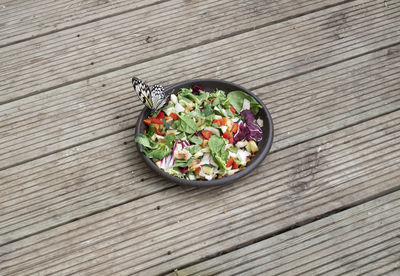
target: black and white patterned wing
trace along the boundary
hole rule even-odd
[[[163,107],[167,99],[164,89],[161,85],[154,85],[152,88],[151,93],[151,97],[153,105],[153,110],[157,110]]]
[[[150,109],[154,109],[152,98],[152,94],[150,90],[149,86],[139,79],[135,77],[133,77],[132,80],[132,84],[140,100]]]

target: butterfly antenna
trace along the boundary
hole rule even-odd
[[[133,77],[132,78],[132,84],[135,85],[142,82],[139,78]]]

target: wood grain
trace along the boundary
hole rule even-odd
[[[308,24],[313,21],[308,17],[315,17],[317,13],[296,19],[219,41],[120,70],[29,97],[3,105],[0,116],[0,151],[1,155],[0,168],[8,167],[88,141],[96,139],[134,126],[137,115],[142,106],[133,92],[129,78],[137,72],[152,84],[156,81],[156,77],[170,83],[182,80],[189,75],[193,77],[215,77],[230,80],[248,87],[262,87],[255,91],[267,99],[269,87],[265,85],[285,77],[292,77],[332,63],[341,61],[346,54],[348,43],[355,43],[348,54],[352,56],[364,53],[369,50],[397,41],[396,36],[390,36],[386,42],[382,37],[382,32],[377,32],[380,41],[370,44],[369,40],[363,42],[353,37],[351,27],[363,38],[369,33],[357,29],[356,21],[347,29],[348,41],[344,38],[328,44],[322,44],[310,49],[310,41],[302,31],[290,29],[294,37],[278,36],[283,41],[279,44],[271,44],[271,38],[278,27],[296,24],[296,20],[302,20]],[[396,105],[397,90],[399,84],[398,79],[382,72],[384,81],[376,71],[371,75],[377,85],[382,80],[383,90],[372,99],[365,99],[374,95],[354,97],[352,92],[346,96],[352,100],[343,104],[350,113],[341,115],[341,122],[350,114],[359,115],[352,111],[350,103],[362,103],[365,110],[382,111],[384,101],[391,111]],[[317,27],[311,23],[306,29],[314,43],[321,43],[322,35],[328,33],[324,26],[331,21],[330,15],[324,14],[325,21],[314,20],[322,32],[316,32]],[[384,24],[390,17],[370,18],[356,10],[354,20],[370,22],[369,27],[371,32],[374,20],[378,24]],[[398,48],[394,47],[380,52],[388,62],[399,59]],[[326,119],[331,116],[329,112],[322,115],[324,110],[340,114],[341,110],[332,105],[320,110],[314,121]],[[247,40],[257,33],[263,40],[258,39],[256,45]],[[396,64],[392,62],[390,74],[396,74],[398,70]],[[215,48],[226,48],[222,55],[211,50]],[[361,66],[357,69],[361,78],[364,71],[368,72],[368,68],[364,69]],[[300,106],[286,101],[286,105],[293,109]],[[293,51],[300,48],[300,42],[306,50],[299,53]],[[296,134],[301,136],[305,133],[297,127]],[[290,120],[294,118],[287,114],[281,120]],[[300,117],[294,112],[294,116],[302,121],[307,114]],[[311,63],[305,62],[306,57],[313,56]],[[338,87],[336,92],[347,93]],[[339,103],[343,98],[337,97],[335,101]],[[318,102],[313,101],[317,108],[321,107]],[[368,85],[368,79],[363,79],[364,84]],[[268,53],[269,48],[277,54]],[[352,7],[342,7],[342,9],[352,9]],[[278,131],[278,135],[289,135],[282,133]],[[294,125],[299,121],[292,120]],[[280,120],[281,116],[273,116]],[[361,56],[357,61],[364,60]],[[270,106],[268,99],[265,103]],[[314,97],[318,98],[314,90]]]
[[[133,199],[153,193],[171,186],[167,181],[154,178],[148,168],[140,160],[133,143],[134,133],[132,128],[88,143],[81,144],[0,172],[3,184],[0,190],[0,219],[3,230],[10,233],[4,237],[5,241],[10,241],[84,216]],[[287,147],[399,109],[399,99],[396,91],[399,87],[398,75],[399,57],[387,56],[389,49],[381,51],[279,83],[255,90],[271,110],[275,125],[275,136],[272,152],[277,151]],[[9,135],[9,144],[3,138],[2,143],[5,157],[4,164],[10,164],[10,149],[20,150],[24,158],[43,152],[40,147],[36,152],[31,145],[24,152],[22,146],[18,149],[18,140]],[[61,125],[62,130],[54,132],[56,150],[69,143],[59,132],[68,130]],[[35,141],[26,128],[25,120],[21,120],[21,143]],[[45,135],[46,125],[39,125],[31,131],[42,135],[41,141],[49,142],[51,136]],[[104,124],[98,124],[98,132],[90,135],[110,134]],[[107,122],[110,126],[116,121],[125,120],[115,118],[122,113],[118,112],[110,115],[111,121]],[[74,129],[68,132],[76,137],[74,141],[84,140],[78,131]],[[19,121],[14,122],[9,118],[10,123],[16,131]],[[82,132],[87,133],[89,125],[82,124]],[[61,109],[48,114],[48,117],[56,116]],[[83,123],[77,117],[73,117],[78,125]],[[113,125],[112,130],[119,129],[120,125]],[[57,124],[66,123],[61,118]],[[153,185],[161,181],[162,185]],[[129,119],[132,125],[135,120]],[[29,224],[29,232],[25,231]],[[17,120],[22,117],[16,116]]]
[[[399,257],[400,241],[397,236],[400,229],[399,213],[400,209],[400,191],[390,194],[295,229],[232,252],[189,267],[184,269],[178,269],[177,273],[168,274],[169,276],[210,275],[306,275],[359,275],[369,272],[370,275],[384,274],[398,265]]]
[[[24,40],[34,37],[41,36],[67,28],[69,28],[86,23],[129,11],[138,9],[163,1],[149,0],[143,1],[133,0],[120,0],[116,1],[102,0],[94,0],[44,1],[26,0],[28,1],[14,1],[2,2],[0,9],[0,25],[2,29],[0,36],[1,40],[0,47]]]
[[[256,239],[335,210],[356,204],[371,197],[398,189],[400,150],[399,146],[400,124],[400,111],[397,111],[274,153],[248,177],[233,185],[205,190],[174,187],[64,225],[0,247],[3,271],[8,275],[71,273],[89,274],[110,273],[149,275],[171,271],[177,267],[183,267],[192,262],[213,256],[219,252],[229,251],[242,244],[247,244]],[[10,237],[11,233],[3,233],[12,228],[2,227],[2,237]],[[46,222],[40,222],[24,228],[25,234],[37,225]]]
[[[120,69],[127,68],[101,77],[105,79],[113,78],[116,83],[123,77],[124,83],[133,74],[148,78],[149,72],[153,72],[149,81],[162,81],[169,82],[169,78],[160,78],[159,73],[168,71],[181,80],[206,74],[203,70],[213,68],[210,75],[220,78],[235,80],[239,77],[257,85],[306,71],[399,42],[398,25],[398,5],[394,3],[389,9],[382,6],[377,7],[374,0],[367,1],[361,0],[336,6],[275,24],[273,23],[284,15],[291,18],[340,1],[268,1],[269,5],[261,0],[234,5],[229,0],[219,1],[213,0],[197,2],[178,0],[158,4],[156,8],[150,7],[65,30],[0,49],[0,61],[3,65],[0,71],[0,102],[7,102],[101,74]],[[174,67],[198,69],[191,72],[174,72]],[[240,70],[231,71],[232,64],[240,67]],[[162,57],[151,63],[143,63],[157,57]],[[97,82],[96,79],[90,79],[86,84]],[[65,91],[71,91],[72,87],[66,87]],[[216,61],[217,65],[209,61]]]
[[[108,0],[33,1],[5,0],[0,6],[0,275],[276,275],[399,275],[400,163],[400,4],[396,1],[358,0],[237,1],[149,0],[144,1]],[[133,74],[152,84],[160,82],[165,86],[191,78],[209,77],[230,80],[253,90],[268,106],[275,122],[275,138],[271,153],[249,176],[232,185],[208,189],[180,187],[159,177],[143,163],[133,141],[136,119],[142,107],[132,89],[129,79]]]

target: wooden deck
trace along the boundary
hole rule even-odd
[[[0,5],[0,275],[173,275],[400,275],[400,2],[396,0],[298,0],[294,1],[164,0],[78,0],[62,1],[4,0]],[[207,77],[229,80],[249,88],[261,98],[270,110],[275,124],[275,137],[271,152],[259,167],[247,177],[232,185],[207,189],[180,187],[156,175],[141,161],[133,140],[136,121],[142,106],[133,91],[130,80],[134,74],[152,84],[160,82],[165,86],[188,79]]]

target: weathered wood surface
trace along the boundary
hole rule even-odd
[[[400,166],[400,154],[398,141],[400,133],[400,110],[389,114],[271,154],[264,163],[247,178],[234,185],[206,190],[175,187],[138,199],[134,201],[3,246],[1,259],[4,271],[8,275],[81,273],[86,275],[120,273],[124,274],[149,275],[166,272],[241,245],[339,208],[350,206],[374,196],[399,188]],[[157,176],[153,181],[159,181]]]
[[[140,9],[143,18],[136,19],[126,13],[127,27],[117,21],[113,26],[118,34],[111,34],[112,27],[109,22],[97,21],[88,25],[86,31],[70,29],[50,35],[0,49],[1,62],[3,66],[0,77],[0,102],[5,102],[112,70],[122,68],[126,69],[100,77],[115,83],[126,83],[126,76],[131,74],[147,76],[151,71],[150,81],[169,81],[169,78],[160,79],[154,75],[167,71],[176,78],[186,79],[189,74],[181,69],[195,68],[189,76],[205,75],[204,69],[211,67],[215,69],[211,75],[236,81],[240,77],[255,86],[327,65],[357,55],[399,42],[399,3],[392,3],[389,9],[377,4],[376,0],[358,0],[271,25],[267,24],[272,22],[268,5],[254,5],[266,8],[259,13],[246,11],[249,5],[233,5],[228,1],[223,1],[222,10],[214,9],[218,13],[205,20],[198,9],[177,3],[172,6],[172,0],[161,4],[172,11],[162,15],[170,16],[171,24],[154,23],[166,17]],[[294,1],[288,1],[287,7],[277,16],[302,14],[307,8],[293,7]],[[241,70],[231,71],[232,62],[239,65]],[[157,56],[163,57],[152,63],[142,63]],[[138,39],[134,32],[145,32],[145,37]],[[208,6],[208,11],[212,11],[212,5],[207,5],[201,1],[195,5]],[[257,29],[232,36],[240,30],[244,31],[253,27]],[[307,5],[309,11],[315,7],[309,0]],[[83,84],[94,83],[99,85],[95,78]],[[210,60],[218,60],[218,65],[209,64]],[[196,11],[197,21],[193,22],[193,11]],[[148,43],[146,37],[153,37],[155,41]],[[190,48],[206,42],[212,42],[206,45]],[[176,67],[180,68],[182,72],[174,72]],[[178,22],[182,29],[175,30]],[[104,26],[100,27],[95,25],[103,22]],[[151,28],[152,24],[156,24],[158,28]],[[250,57],[249,61],[242,61],[246,57]],[[76,37],[77,33],[81,33],[80,38]],[[273,14],[279,9],[273,8]],[[225,10],[227,15],[221,17]],[[21,46],[25,50],[21,54]],[[269,26],[257,28],[266,24]],[[74,87],[68,87],[67,92]],[[176,9],[183,9],[180,13]],[[177,51],[192,48],[186,51]]]
[[[399,268],[400,240],[398,236],[400,229],[400,191],[393,193],[298,228],[221,256],[170,274],[168,276],[211,275],[329,275],[359,275],[365,273],[372,275],[385,274]],[[368,256],[368,258],[361,258],[361,256]]]
[[[3,237],[6,241],[32,234],[123,202],[153,193],[171,185],[154,185],[155,179],[147,180],[150,171],[141,162],[135,150],[133,142],[133,129],[125,131],[68,149],[0,172],[4,184],[0,192],[0,201],[2,208],[0,215],[0,233],[9,233]],[[272,151],[276,151],[284,148],[395,110],[399,109],[399,92],[400,86],[399,77],[400,55],[387,55],[396,48],[389,48],[333,66],[280,83],[261,88],[256,91],[270,108],[274,118],[275,128],[275,140]],[[100,132],[99,136],[119,129],[118,125],[112,130],[111,125],[122,112],[117,112],[108,116],[112,120],[105,125],[96,126]],[[79,113],[75,118],[83,134],[90,131],[90,123],[80,126],[79,116],[88,118]],[[45,124],[43,129],[38,126],[31,130],[42,135],[48,128]],[[9,146],[3,142],[3,150],[9,150],[19,139],[9,141]],[[36,141],[25,131],[20,140]],[[31,146],[22,155],[28,157],[33,151]],[[127,121],[133,124],[138,111],[136,107],[135,114]],[[62,138],[55,131],[50,137]],[[49,141],[49,136],[39,137],[43,141]],[[71,130],[70,135],[76,135],[81,132]],[[68,141],[60,140],[59,144],[64,146]],[[57,115],[53,113],[44,116],[50,118]],[[75,141],[84,140],[78,136]],[[3,161],[11,161],[6,156]],[[64,125],[60,125],[63,129],[67,129]],[[94,111],[100,109],[95,106]]]
[[[48,1],[26,0],[22,1],[12,0],[13,1],[2,2],[0,6],[0,18],[1,36],[0,46],[9,45],[14,42],[25,40],[54,32],[104,18],[138,9],[164,1],[150,0],[143,1],[137,0],[120,0],[116,1],[104,0],[83,0],[55,1]]]
[[[359,0],[227,1],[150,0],[146,1],[7,1],[0,4],[0,275],[96,275],[100,274],[145,275],[167,274],[179,267],[178,275],[286,274],[317,275],[357,274],[384,275],[399,275],[399,198],[400,140],[400,7],[398,1]],[[206,190],[180,187],[157,176],[141,161],[133,143],[134,126],[141,107],[131,88],[130,78],[134,74],[151,83],[162,81],[165,86],[188,78],[211,77],[230,80],[252,89],[268,106],[275,122],[275,140],[270,155],[254,172],[234,185]]]
[[[151,82],[156,82],[154,71],[159,72],[156,77],[170,83],[184,79],[188,74],[194,77],[216,77],[231,80],[247,86],[262,87],[271,82],[319,68],[368,51],[400,41],[400,36],[396,36],[397,31],[389,26],[393,23],[387,24],[390,20],[394,21],[400,17],[393,15],[389,16],[365,15],[375,12],[374,5],[362,12],[353,3],[334,7],[337,14],[348,13],[346,21],[349,27],[339,31],[344,37],[339,39],[331,33],[338,27],[330,22],[338,20],[330,14],[320,14],[322,11],[218,41],[103,75],[89,79],[3,105],[0,120],[4,126],[1,130],[0,138],[2,144],[0,168],[11,166],[65,148],[134,126],[134,119],[141,105],[132,91],[128,75],[138,74]],[[387,52],[389,58],[399,57],[397,48]],[[384,26],[385,30],[376,32],[375,25]],[[379,41],[374,40],[374,36],[370,37],[369,32],[379,37]],[[221,49],[221,52],[213,53],[213,48]],[[25,77],[24,85],[32,85],[31,81],[27,82]],[[275,33],[280,29],[285,35]],[[326,41],[321,42],[323,36],[327,36]],[[276,37],[275,43],[271,43],[272,37]],[[387,31],[387,39],[382,39]],[[368,30],[364,27],[368,21]],[[304,27],[299,22],[308,25]],[[329,28],[329,24],[336,26]],[[17,91],[9,93],[15,95]],[[298,25],[299,29],[292,28]]]

